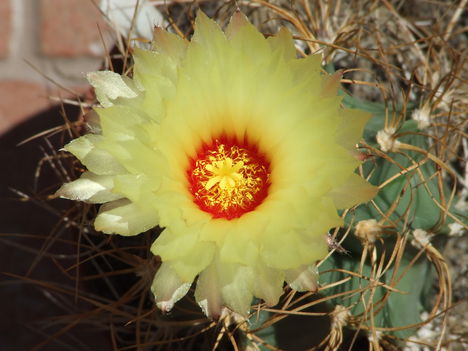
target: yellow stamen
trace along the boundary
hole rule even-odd
[[[239,216],[244,212],[253,209],[260,200],[265,196],[268,185],[268,165],[260,162],[262,160],[243,147],[219,143],[213,150],[207,150],[205,156],[195,161],[194,168],[189,172],[192,180],[192,190],[196,201],[202,208],[220,217],[230,218]]]
[[[242,161],[237,162],[233,167],[233,162],[231,158],[227,157],[226,159],[220,161],[216,161],[211,164],[206,165],[205,169],[212,173],[212,176],[204,186],[206,190],[210,189],[215,185],[219,183],[219,187],[223,190],[229,190],[234,188],[241,183],[244,179],[242,175],[238,172],[244,164]]]

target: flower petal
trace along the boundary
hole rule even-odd
[[[92,110],[91,110],[84,115],[84,119],[86,123],[86,128],[89,133],[96,134],[101,134],[102,132],[101,124],[100,122],[100,118],[96,111]]]
[[[249,313],[253,295],[253,290],[254,276],[252,267],[240,265],[223,263],[218,263],[218,277],[221,288],[221,294],[225,305],[241,315],[245,316]]]
[[[181,280],[168,264],[162,263],[157,272],[153,281],[151,288],[155,298],[157,306],[164,312],[168,312],[173,309],[174,304],[187,294],[190,288],[192,282],[185,282]]]
[[[158,217],[156,212],[151,208],[143,208],[127,200],[118,200],[102,205],[98,215],[95,220],[94,225],[96,230],[109,234],[118,234],[126,236],[130,236],[138,234],[148,230],[152,228],[158,224]]]
[[[350,150],[355,150],[357,144],[362,137],[363,131],[365,126],[369,120],[372,116],[372,114],[359,110],[351,109],[344,109],[340,112],[343,118],[338,129],[336,139],[339,144],[345,147]]]
[[[267,305],[272,306],[277,304],[280,297],[283,293],[283,283],[285,279],[284,272],[281,270],[270,268],[259,262],[255,267],[255,277],[253,287],[253,291],[255,296],[264,300]]]
[[[257,260],[259,253],[259,248],[257,242],[248,238],[248,237],[257,234],[255,233],[246,232],[242,233],[237,233],[235,232],[230,235],[226,235],[225,237],[219,253],[220,257],[220,261],[240,264],[244,264],[254,266]]]
[[[107,176],[97,175],[91,172],[84,172],[80,178],[72,182],[64,184],[55,194],[61,197],[72,200],[78,200],[90,203],[102,203],[117,200],[122,198],[122,195],[111,192],[113,185],[113,177]]]
[[[194,34],[192,38],[192,43],[197,43],[201,45],[207,49],[221,49],[222,45],[226,42],[226,38],[223,32],[217,23],[209,18],[199,9],[195,22],[195,30]],[[205,54],[209,55],[210,51]]]
[[[329,194],[334,202],[336,207],[340,209],[349,208],[359,203],[369,202],[379,192],[379,188],[371,185],[365,180],[357,174],[352,174],[346,181],[345,183],[338,187],[333,188],[333,189]]]
[[[314,263],[310,265],[304,265],[298,268],[285,271],[286,276],[285,280],[287,281],[291,288],[297,291],[316,291],[318,286],[318,271]]]
[[[296,58],[296,50],[294,44],[293,38],[291,33],[286,27],[282,27],[277,34],[278,35],[272,36],[267,39],[269,43],[273,50],[278,52],[286,59],[292,59]]]
[[[323,81],[322,85],[322,89],[321,96],[324,98],[333,97],[331,98],[336,97],[338,90],[340,86],[341,80],[343,73],[342,71],[338,71],[330,75],[327,75]]]
[[[164,261],[169,260],[175,260],[183,257],[189,255],[194,246],[198,241],[198,235],[195,233],[176,231],[166,228],[161,233],[151,246],[151,250],[153,254],[161,256]]]
[[[130,85],[134,84],[128,79],[124,80],[122,76],[114,72],[108,71],[100,71],[96,72],[91,72],[86,75],[89,82],[95,89],[96,97],[103,107],[109,107],[113,105],[113,101],[120,97],[127,98],[133,98],[137,96],[137,92]]]
[[[158,201],[153,192],[157,190],[159,183],[158,179],[150,178],[142,174],[126,174],[124,175],[117,175],[113,177],[114,186],[113,187],[113,191],[116,193],[121,194],[133,202]]]
[[[320,67],[321,69],[322,56],[319,54],[315,54],[297,60],[293,60],[290,65],[292,71],[291,73],[293,82],[303,87],[308,92],[311,97],[315,97],[320,95],[321,91],[321,76]]]
[[[246,25],[250,24],[250,22],[246,16],[239,10],[237,10],[232,16],[228,25],[226,29],[226,36],[229,40],[230,39],[237,34],[240,28]]]
[[[161,256],[162,260],[170,264],[172,269],[176,272],[181,279],[188,282],[193,280],[195,276],[208,266],[212,261],[214,255],[215,247],[213,243],[198,240],[198,236],[197,229],[193,228],[185,228],[186,231],[174,230],[171,228],[166,228],[152,245],[151,250],[153,254]]]
[[[218,277],[217,268],[215,263],[211,263],[200,275],[197,281],[195,292],[195,299],[202,309],[206,316],[217,319],[221,315],[221,311],[223,304],[219,282]]]
[[[269,235],[263,238],[263,247],[261,251],[261,257],[267,266],[278,269],[287,269],[291,267],[296,267],[304,264],[308,262],[313,262],[323,257],[326,252],[328,252],[321,247],[310,247],[303,242],[295,231],[289,231],[276,236]]]
[[[254,62],[258,62],[262,60],[269,59],[268,61],[271,61],[271,48],[262,33],[257,30],[255,26],[248,22],[246,24],[238,27],[230,39],[229,43],[232,48],[234,53],[245,53],[241,56],[243,60],[247,59]],[[246,53],[255,51],[255,55],[244,55]],[[263,65],[268,62],[263,61]]]
[[[114,157],[107,151],[97,147],[102,139],[102,136],[93,134],[89,134],[73,140],[64,147],[65,150],[73,154],[92,172],[99,175],[110,175],[127,173],[120,163],[118,163]]]
[[[101,127],[105,132],[105,138],[118,141],[123,140],[130,140],[135,139],[137,135],[136,131],[141,130],[142,125],[149,121],[150,118],[143,112],[133,106],[118,104],[107,108],[96,108],[95,111],[99,114]]]
[[[210,243],[202,242],[198,242],[190,249],[190,254],[182,258],[172,261],[166,260],[177,273],[180,277],[186,281],[193,281],[197,274],[204,270],[211,262],[214,255],[215,249],[214,245]]]
[[[155,27],[154,32],[152,47],[155,51],[170,57],[174,60],[178,61],[182,60],[185,55],[186,50],[188,46],[188,42],[182,38],[159,27]]]
[[[143,103],[143,109],[148,112],[152,119],[158,122],[163,118],[165,110],[164,109],[163,99],[170,98],[175,92],[175,83],[177,79],[177,67],[173,60],[166,56],[156,52],[138,49],[135,49],[134,56],[135,63],[134,66],[134,78],[137,85],[145,91]]]

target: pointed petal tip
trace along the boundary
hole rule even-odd
[[[221,305],[215,304],[210,304],[207,299],[203,299],[205,300],[198,301],[198,304],[202,310],[205,315],[209,318],[213,320],[219,320],[221,316],[222,310],[222,309]]]
[[[65,183],[53,194],[54,198],[56,198],[69,199],[66,196],[66,192],[64,188],[67,183]]]
[[[94,227],[96,231],[105,233],[106,234],[117,234],[126,236],[129,232],[127,223],[121,221],[122,219],[121,217],[104,214],[99,214],[94,221]]]
[[[153,31],[153,42],[156,38],[160,38],[162,34],[163,36],[165,32],[165,31],[162,27],[158,26],[154,26]]]
[[[195,291],[195,298],[205,315],[209,318],[216,320],[220,318],[222,307],[222,300],[216,267],[213,263],[199,275]]]
[[[96,111],[95,110],[91,110],[86,113],[83,117],[85,122],[86,128],[89,133],[95,134],[99,134],[102,132],[101,128],[101,124],[100,117]]]
[[[246,25],[250,25],[250,22],[243,12],[238,9],[237,9],[232,16],[226,29],[226,34],[228,38],[231,38],[236,35],[240,28]]]
[[[323,97],[327,97],[336,96],[337,94],[337,90],[339,89],[342,76],[343,76],[343,70],[339,70],[334,73],[328,76],[324,81],[323,89],[322,91],[322,95]]]
[[[90,196],[86,190],[84,194],[83,194],[78,191],[75,191],[74,186],[74,185],[76,181],[63,184],[54,194],[55,197],[59,197],[59,198],[77,201],[84,201],[88,199],[91,195]]]
[[[153,33],[152,50],[163,53],[167,54],[174,59],[181,60],[185,54],[188,44],[183,38],[176,34],[169,32],[163,28],[158,26],[154,28]]]
[[[95,91],[96,97],[103,107],[108,107],[113,106],[114,102],[117,98],[134,98],[138,95],[134,88],[128,84],[132,82],[114,71],[96,71],[92,72],[88,72],[86,76],[89,83],[94,87]]]
[[[294,44],[293,36],[287,27],[281,27],[275,36],[271,36],[267,39],[270,44],[271,48],[275,51],[281,52],[283,57],[287,60],[296,59],[296,48]]]
[[[316,292],[318,289],[318,271],[316,266],[313,263],[312,265],[302,266],[296,269],[288,270],[286,273],[286,279],[290,287],[294,290],[302,292],[307,291]]]
[[[222,30],[217,22],[207,16],[203,11],[199,9],[196,16],[194,26],[194,33],[191,40],[191,43],[197,43],[203,46],[210,47],[220,45],[225,42],[226,38],[224,31]]]
[[[163,263],[159,268],[154,278],[151,288],[151,290],[154,296],[157,307],[164,313],[171,311],[175,303],[184,297],[188,292],[191,286],[191,281],[190,283],[182,281],[172,268],[167,263]]]
[[[248,322],[248,316],[249,312],[245,313],[247,314],[242,314],[231,309],[227,307],[223,307],[221,311],[220,319],[224,320],[225,325],[229,325],[234,324],[239,325]]]
[[[363,178],[356,174],[352,174],[346,181],[345,183],[334,189],[330,193],[336,207],[336,208],[340,209],[349,208],[362,203],[365,203],[373,199],[378,193],[380,189],[376,186],[372,185]]]
[[[210,21],[210,19],[201,8],[199,8],[196,13],[195,23]]]
[[[160,302],[157,302],[156,304],[159,309],[164,313],[168,313],[173,309],[174,305],[174,303],[170,301],[164,301]]]
[[[238,8],[237,8],[230,20],[230,22],[235,22],[239,24],[249,24],[250,22],[245,14]]]

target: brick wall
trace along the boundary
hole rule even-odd
[[[99,68],[103,51],[98,26],[105,31],[106,26],[99,11],[91,0],[0,0],[0,135],[24,120],[56,103],[52,97],[66,98],[73,94],[69,90],[80,93],[89,88],[83,76],[87,72]],[[66,89],[60,88],[44,77],[49,78]]]

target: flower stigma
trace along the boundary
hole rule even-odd
[[[254,210],[266,197],[268,193],[270,169],[270,163],[258,150],[256,146],[250,144],[246,141],[240,142],[221,136],[209,144],[203,144],[195,158],[191,160],[187,174],[189,181],[189,185],[195,204],[204,211],[211,214],[213,218],[224,218],[229,220],[240,217],[245,213]]]

